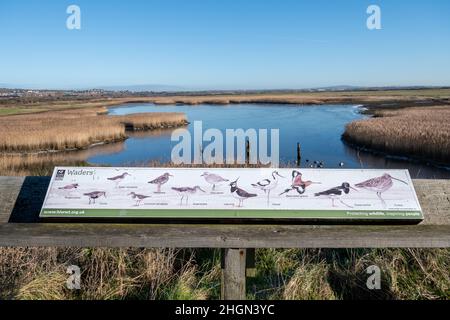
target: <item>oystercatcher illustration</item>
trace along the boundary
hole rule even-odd
[[[395,180],[403,183],[407,185],[408,185],[408,183],[400,179],[395,178],[388,174],[384,174],[383,176],[377,177],[354,185],[358,188],[365,189],[369,191],[375,192],[380,200],[381,200],[384,207],[386,206],[386,202],[385,201],[382,197],[382,193],[386,192],[387,191],[392,187],[394,183],[393,180]]]
[[[319,182],[306,181],[302,180],[302,173],[296,170],[292,170],[292,182],[291,187],[287,189],[282,193],[281,192],[280,196],[288,193],[294,190],[298,193],[300,194],[304,194],[307,187],[308,187],[313,184],[322,184]]]
[[[111,181],[115,182],[115,187],[117,188],[120,183],[128,176],[130,176],[130,174],[126,172],[123,173],[123,174],[116,176],[108,178],[107,179]]]
[[[80,186],[79,185],[78,183],[74,183],[72,184],[66,185],[62,187],[57,188],[59,189],[64,190],[71,190],[76,189]]]
[[[267,195],[267,203],[269,206],[270,198],[270,191],[277,187],[278,183],[278,177],[285,178],[279,174],[278,171],[273,171],[270,179],[265,179],[251,185],[254,187],[264,191]]]
[[[197,191],[200,191],[204,193],[206,192],[198,186],[193,186],[195,187],[172,187],[172,190],[176,191],[181,197],[180,204],[181,205],[183,205],[183,200],[185,196],[186,198],[186,203],[184,204],[188,205],[189,196],[197,193]]]
[[[161,186],[165,184],[169,181],[169,177],[173,177],[174,176],[166,172],[162,175],[153,180],[149,181],[148,183],[157,185],[157,189],[156,193],[161,193]]]
[[[91,192],[82,194],[89,197],[89,204],[91,204],[91,201],[94,205],[96,200],[97,199],[102,196],[104,196],[106,199],[106,192],[102,191],[95,191]]]
[[[145,198],[149,198],[152,196],[148,196],[140,194],[136,194],[135,192],[132,192],[127,195],[132,196],[132,198],[136,200],[136,202],[135,206],[139,206],[142,200],[147,199]]]
[[[222,177],[216,174],[213,174],[208,172],[204,172],[201,176],[210,184],[212,184],[212,189],[214,192],[216,185],[218,185],[225,182],[229,182],[229,180]]]
[[[340,186],[338,186],[327,190],[322,192],[316,193],[315,194],[316,197],[324,197],[328,198],[332,200],[332,207],[336,207],[335,205],[335,201],[338,197],[341,203],[347,207],[352,208],[351,206],[343,202],[343,201],[339,198],[345,194],[349,194],[350,190],[351,189],[357,191],[355,188],[351,187],[349,183],[345,182]]]
[[[237,186],[237,181],[238,183],[239,178],[234,181],[230,183],[230,191],[233,197],[239,200],[238,208],[239,207],[243,207],[243,201],[249,198],[256,197],[258,196],[256,194],[252,194],[242,189]]]

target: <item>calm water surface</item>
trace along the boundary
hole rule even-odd
[[[188,128],[193,138],[193,122],[197,120],[203,121],[203,131],[209,128],[218,128],[224,133],[226,129],[280,129],[280,164],[294,164],[296,159],[296,143],[301,142],[302,158],[302,167],[310,166],[305,162],[324,161],[324,168],[339,168],[339,163],[343,162],[345,168],[409,168],[412,178],[450,178],[450,170],[402,160],[357,151],[341,142],[341,136],[347,123],[367,117],[358,112],[358,107],[345,105],[302,106],[296,105],[236,104],[223,106],[213,105],[204,105],[192,106],[184,105],[156,106],[152,104],[130,104],[111,108],[109,114],[114,115],[121,115],[150,112],[184,112],[191,123]],[[164,162],[170,161],[171,150],[177,143],[170,140],[172,129],[166,130],[153,131],[149,133],[133,133],[129,139],[115,147],[113,151],[101,147],[93,150],[94,154],[87,159],[89,163],[97,164],[122,165],[145,164],[152,160]]]

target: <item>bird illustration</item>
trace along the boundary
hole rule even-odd
[[[340,186],[338,186],[327,190],[322,192],[316,193],[315,194],[316,197],[326,197],[332,200],[332,207],[336,207],[335,204],[335,199],[339,198],[345,194],[349,194],[350,190],[351,189],[357,191],[355,188],[351,187],[349,183],[345,182]],[[343,202],[342,199],[339,199],[340,202],[347,207],[352,208],[351,206]]]
[[[212,189],[214,192],[216,185],[220,184],[224,182],[228,182],[229,180],[222,177],[216,174],[208,173],[209,172],[204,172],[201,176],[210,184],[212,184]]]
[[[387,191],[392,187],[394,183],[393,180],[395,180],[403,183],[407,185],[408,185],[408,183],[402,180],[395,178],[388,174],[384,174],[383,176],[377,177],[354,185],[358,188],[365,189],[369,191],[376,192],[376,193],[378,197],[382,202],[383,206],[386,207],[386,203],[384,199],[382,197],[382,193],[386,192]]]
[[[126,172],[123,173],[123,174],[116,176],[108,178],[107,179],[111,181],[115,182],[115,187],[117,188],[120,183],[128,176],[130,176],[130,174]]]
[[[287,189],[282,193],[281,192],[280,196],[288,193],[294,190],[298,192],[296,193],[302,194],[305,192],[306,188],[313,184],[321,184],[320,182],[304,181],[302,179],[302,173],[296,170],[292,170],[292,182],[291,187]]]
[[[278,183],[278,177],[285,178],[279,174],[278,171],[273,171],[270,179],[265,179],[251,185],[254,187],[264,191],[267,195],[267,203],[269,206],[270,198],[270,191],[277,187]]]
[[[62,187],[57,188],[59,189],[64,190],[71,190],[76,189],[80,186],[79,185],[78,183],[74,183],[72,184],[66,185]]]
[[[166,172],[162,175],[153,180],[149,181],[148,183],[157,185],[157,189],[156,193],[161,193],[161,186],[168,182],[169,181],[169,177],[173,177],[174,176]]]
[[[94,205],[96,200],[97,199],[100,197],[103,196],[106,198],[106,192],[102,191],[95,191],[93,192],[86,193],[82,194],[89,197],[89,204],[91,204],[91,201]]]
[[[141,202],[141,201],[147,198],[152,197],[150,196],[143,195],[139,194],[134,193],[136,192],[132,192],[127,195],[132,196],[132,198],[136,200],[136,202],[135,206],[139,206]]]
[[[181,197],[180,204],[181,205],[183,205],[183,200],[185,196],[186,198],[186,205],[188,205],[189,196],[197,193],[197,191],[200,191],[204,193],[206,192],[198,186],[193,186],[195,187],[172,187],[172,190],[176,191]]]
[[[230,183],[230,191],[233,197],[239,200],[238,208],[239,207],[243,207],[243,201],[249,198],[256,197],[258,196],[256,194],[252,194],[242,189],[237,186],[237,181],[238,183],[239,178],[231,183]]]

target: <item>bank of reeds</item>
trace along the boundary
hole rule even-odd
[[[409,156],[428,159],[440,163],[450,164],[450,106],[441,106],[443,107],[411,108],[390,111],[384,110],[375,111],[373,118],[365,120],[356,121],[347,125],[343,136],[344,140],[365,148],[402,156]]]
[[[104,115],[104,107],[95,109],[90,109],[48,112],[4,117],[0,117],[0,151],[11,153],[57,151],[86,148],[94,144],[107,143],[123,140],[127,137],[126,130],[150,130],[156,128],[163,128],[181,126],[187,123],[185,115],[180,113],[149,113],[120,116],[112,116]]]

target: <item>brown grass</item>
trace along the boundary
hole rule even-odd
[[[126,129],[141,130],[149,130],[157,128],[180,126],[186,124],[186,118],[184,114],[178,113],[149,113],[124,116],[112,116],[104,115],[105,108],[97,108],[93,109],[72,110],[0,117],[0,151],[13,153],[17,152],[56,151],[85,148],[94,144],[113,142],[127,138]]]
[[[347,141],[363,147],[398,155],[430,159],[437,162],[450,164],[450,106],[443,106],[441,107],[411,108],[389,111],[380,110],[375,112],[375,117],[367,120],[355,121],[346,126],[346,129],[343,137]]]

